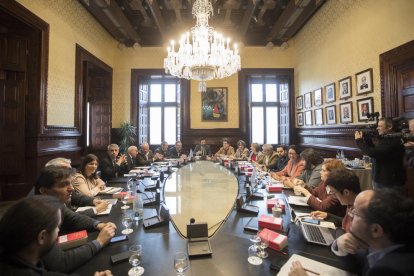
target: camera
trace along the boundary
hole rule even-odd
[[[373,112],[371,113],[367,113],[368,122],[369,121],[374,121],[375,119],[376,123],[375,124],[371,124],[363,126],[364,127],[359,128],[359,131],[361,131],[364,137],[369,138],[379,136],[377,129],[379,118],[380,115],[379,112]]]

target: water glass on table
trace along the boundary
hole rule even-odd
[[[174,269],[177,273],[177,275],[182,276],[184,275],[185,271],[189,268],[190,264],[189,263],[189,259],[187,254],[183,252],[176,252],[174,256]]]
[[[142,246],[138,244],[135,245],[133,245],[129,248],[130,254],[129,262],[133,267],[128,271],[128,275],[131,276],[138,276],[143,274],[144,272],[144,268],[138,265],[140,265],[142,261]]]

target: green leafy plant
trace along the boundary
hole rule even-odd
[[[119,142],[120,152],[127,152],[127,150],[129,146],[134,144],[136,140],[137,134],[137,129],[133,124],[132,122],[122,122],[118,131],[118,133],[120,141]]]

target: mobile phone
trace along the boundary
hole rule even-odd
[[[303,218],[302,221],[308,223],[318,225],[320,224],[320,220],[315,219]]]
[[[116,236],[111,239],[110,242],[110,243],[114,243],[126,240],[128,239],[128,236],[126,235],[119,235],[121,236]]]
[[[132,254],[128,251],[124,251],[126,252],[117,253],[119,254],[113,255],[111,256],[111,260],[112,264],[115,264],[123,261],[128,260],[131,255]]]

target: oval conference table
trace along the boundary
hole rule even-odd
[[[211,256],[190,259],[190,267],[184,275],[210,276],[221,275],[276,275],[277,271],[270,269],[271,263],[293,254],[297,254],[340,268],[344,269],[344,264],[331,252],[329,247],[311,244],[306,242],[299,228],[291,222],[289,212],[283,213],[283,231],[278,231],[288,236],[288,245],[281,253],[269,248],[266,249],[269,255],[259,267],[248,263],[248,249],[252,244],[248,237],[255,232],[245,231],[244,227],[252,217],[257,216],[237,212],[234,206],[236,195],[245,193],[244,176],[238,175],[224,167],[209,161],[198,161],[184,166],[164,179],[164,184],[161,188],[163,194],[161,198],[169,208],[171,220],[168,224],[152,229],[144,229],[141,220],[133,224],[134,232],[130,234],[128,240],[111,244],[105,247],[95,256],[74,272],[82,275],[92,275],[96,271],[110,269],[114,275],[128,275],[128,271],[132,267],[127,260],[116,264],[111,264],[110,256],[129,250],[129,245],[137,243],[142,245],[143,253],[141,266],[145,269],[144,275],[177,275],[173,267],[175,252],[187,252],[186,224],[190,223],[189,218],[193,218],[198,222],[208,222],[210,241],[213,252]],[[118,202],[112,209],[110,215],[97,217],[101,222],[112,221],[118,226],[116,235],[120,235],[123,228],[121,221],[123,211],[132,213],[131,208],[125,211],[121,209],[122,203]],[[268,213],[264,199],[249,202],[260,207],[259,215]],[[156,207],[144,207],[144,219],[156,215]],[[120,178],[107,185],[125,187],[128,179]],[[288,191],[274,195],[286,200]],[[98,233],[89,233],[89,239],[96,237]],[[150,178],[144,178],[144,183],[155,181]]]

